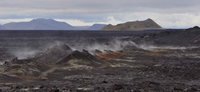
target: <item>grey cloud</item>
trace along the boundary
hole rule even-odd
[[[142,12],[146,11],[151,12],[164,12],[168,13],[173,12],[198,12],[200,11],[196,8],[200,8],[199,4],[200,2],[199,0],[189,0],[191,1],[185,0],[47,0],[11,0],[13,1],[7,0],[1,0],[0,3],[0,8],[5,9],[10,8],[8,9],[24,13],[29,13],[33,12],[33,14],[46,14],[51,13],[58,14],[62,14],[81,13],[79,14],[86,13],[105,13],[124,12]],[[27,12],[22,12],[24,10]]]
[[[84,22],[106,22],[108,17],[112,17],[118,21],[122,21],[124,22],[128,21],[143,20],[147,18],[152,18],[156,21],[165,26],[172,26],[172,24],[178,26],[179,24],[183,26],[189,25],[184,23],[188,23],[192,25],[198,25],[200,22],[196,20],[200,20],[200,0],[144,0],[11,0],[0,0],[0,19],[7,19],[36,18],[42,18],[71,19],[75,19],[80,20]],[[194,20],[191,23],[190,20]]]

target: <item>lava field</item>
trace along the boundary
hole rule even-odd
[[[13,54],[14,47],[11,49],[3,47],[0,48],[0,58],[1,62],[0,71],[0,91],[5,92],[77,92],[199,92],[200,90],[200,28],[196,27],[184,30],[172,31],[168,30],[154,33],[147,33],[116,37],[89,38],[72,40],[69,42],[57,42],[59,43],[44,50],[39,50],[33,54],[26,55],[25,57],[20,57],[16,55],[16,53]]]

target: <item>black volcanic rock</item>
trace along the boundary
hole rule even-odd
[[[93,24],[92,26],[87,29],[88,30],[99,30],[106,26],[106,24]]]
[[[194,26],[194,27],[186,29],[187,30],[191,30],[189,31],[194,30],[200,30],[200,27],[198,26]]]
[[[84,50],[82,52],[78,51],[74,51],[70,54],[63,58],[57,61],[56,64],[64,64],[68,62],[70,60],[80,60],[83,62],[81,63],[86,63],[92,65],[97,65],[101,63],[101,64],[104,62],[102,62],[97,59],[96,58],[96,57],[91,54],[86,50],[82,49]]]
[[[70,47],[64,44],[60,44],[48,50],[40,56],[43,57],[47,57],[48,55],[47,61],[51,60],[55,56],[59,56],[57,62],[47,63],[40,62],[36,62],[35,60],[28,61],[24,61],[21,63],[13,63],[2,65],[0,65],[0,91],[5,92],[67,92],[109,92],[143,92],[147,91],[156,92],[166,92],[164,91],[173,92],[198,92],[200,88],[200,83],[199,85],[200,77],[200,60],[199,56],[200,52],[199,44],[197,48],[174,49],[170,48],[166,49],[165,47],[159,46],[159,48],[154,48],[157,50],[142,50],[133,46],[128,47],[122,46],[123,53],[119,53],[111,52],[109,48],[106,53],[96,50],[97,53],[101,53],[97,56],[90,54],[87,50],[79,51],[72,51],[70,54]],[[165,44],[165,46],[171,46],[172,43],[186,42],[185,44],[196,39],[199,39],[199,29],[195,27],[194,29],[182,30],[176,30],[166,31],[155,33],[138,34],[131,36],[127,36],[112,38],[118,40],[122,40],[126,42],[130,40],[144,41],[148,42],[157,40],[167,42],[170,44]],[[108,46],[110,42],[110,37],[105,38],[103,40]],[[123,55],[119,57],[115,57],[112,59],[101,58],[102,55],[108,58],[112,58],[112,56]],[[81,41],[74,41],[80,43],[81,42],[80,46],[87,44],[82,42],[82,38]],[[19,62],[18,58],[14,58],[12,62]],[[124,42],[120,42],[121,45],[125,44]],[[1,55],[6,54],[0,51]],[[91,45],[87,43],[89,48]],[[146,43],[146,47],[150,46]],[[157,44],[152,44],[156,47]],[[87,38],[91,40],[91,37]],[[126,48],[128,50],[123,50]]]
[[[73,66],[74,68],[82,66],[85,68],[89,67],[92,68],[99,68],[105,65],[105,61],[100,60],[95,56],[94,56],[88,52],[89,51],[83,49],[82,53],[81,51],[77,51],[77,50],[68,55],[67,55],[64,57],[60,59],[56,62],[55,63],[55,64],[60,65],[66,65]]]
[[[135,39],[133,40],[137,43],[152,43],[156,45],[166,45],[183,46],[192,46],[197,45],[197,47],[200,43],[200,35],[199,37],[200,32],[200,28],[196,26],[191,28],[185,29],[180,29],[168,30],[162,31],[158,33],[153,33],[141,35],[137,38],[139,39]]]
[[[35,56],[36,61],[39,62],[45,62],[43,63],[48,62],[55,62],[61,58],[72,53],[72,50],[68,45],[64,44],[59,44],[61,45],[57,45],[53,47],[50,49],[49,49],[45,52],[37,56]]]
[[[6,29],[11,30],[72,30],[76,29],[72,26],[64,22],[59,22],[52,19],[35,19],[29,22],[16,22],[8,23],[3,25]]]
[[[192,28],[199,29],[200,29],[200,27],[198,26],[196,26]]]

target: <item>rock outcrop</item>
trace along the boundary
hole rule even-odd
[[[91,54],[86,50],[81,51],[83,52],[77,51],[73,51],[71,54],[67,55],[64,57],[56,61],[55,64],[60,65],[67,65],[71,64],[75,65],[73,64],[80,65],[84,65],[94,67],[99,67],[103,65],[105,63],[103,62]]]
[[[156,45],[165,45],[182,46],[198,46],[200,43],[200,28],[197,26],[194,27],[186,29],[174,29],[162,31],[157,33],[153,33],[147,34],[139,35],[138,38],[133,40],[138,44],[141,43],[150,43]]]
[[[57,45],[49,49],[43,53],[39,54],[41,55],[37,55],[33,58],[35,58],[37,62],[42,62],[43,63],[50,62],[54,62],[63,57],[72,53],[73,51],[69,46],[63,43],[59,45]]]

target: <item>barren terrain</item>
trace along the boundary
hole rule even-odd
[[[5,92],[61,92],[112,92],[200,92],[200,47],[199,49],[200,41],[200,30],[197,26],[192,29],[172,31],[168,30],[160,32],[150,33],[136,34],[124,36],[106,37],[99,37],[95,38],[91,37],[86,37],[83,39],[72,39],[66,38],[69,40],[62,39],[56,44],[50,46],[45,50],[38,46],[34,53],[30,53],[24,54],[20,53],[21,49],[16,50],[15,48],[17,44],[9,46],[5,44],[0,48],[0,59],[2,63],[0,67],[0,91]],[[22,49],[25,51],[31,51]]]

